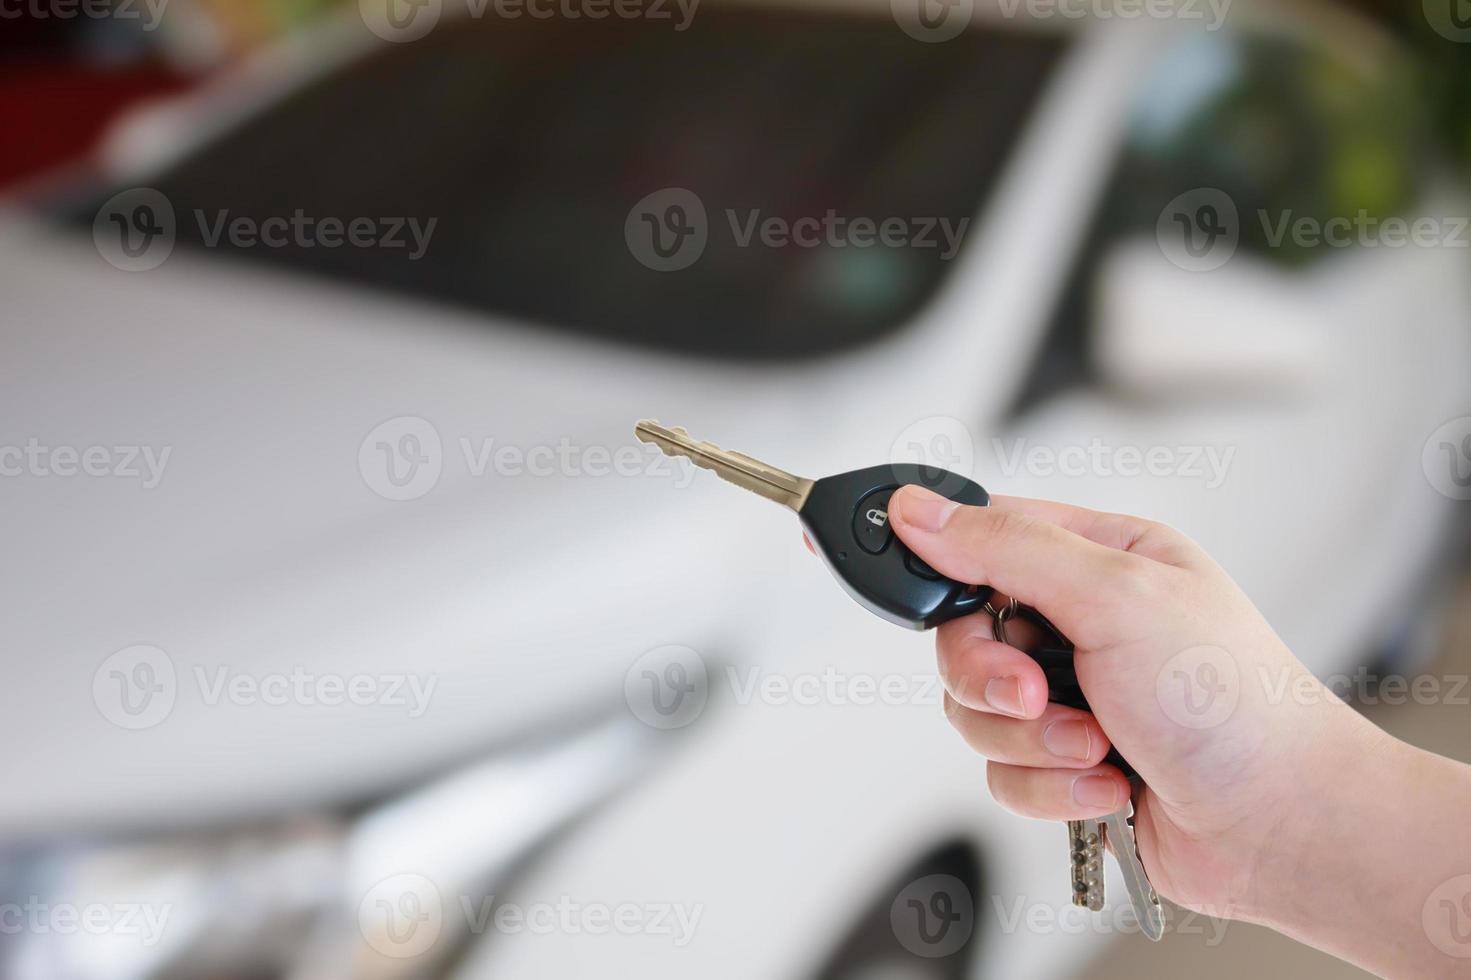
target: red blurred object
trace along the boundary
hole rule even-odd
[[[126,108],[148,98],[172,94],[187,87],[187,80],[160,65],[133,65],[110,68],[40,61],[0,66],[0,189],[86,156],[109,125]]]

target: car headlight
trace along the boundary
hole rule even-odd
[[[497,755],[393,800],[354,813],[295,818],[267,826],[179,835],[140,841],[95,842],[34,848],[10,855],[0,874],[0,973],[18,980],[199,978],[397,978],[442,976],[457,952],[475,938],[473,924],[453,913],[464,903],[488,899],[514,863],[561,825],[616,788],[648,762],[651,730],[624,716],[572,734]]]

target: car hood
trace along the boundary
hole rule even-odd
[[[840,454],[819,424],[801,434],[782,424],[806,397],[801,369],[718,368],[602,345],[181,253],[152,273],[127,275],[105,265],[83,238],[12,220],[0,232],[7,309],[0,414],[6,421],[0,503],[7,544],[2,583],[10,604],[7,659],[19,682],[3,686],[0,707],[35,743],[4,763],[11,783],[33,789],[0,803],[0,830],[16,832],[80,819],[157,824],[168,810],[195,818],[368,791],[583,713],[620,710],[627,667],[648,648],[673,642],[724,655],[764,589],[771,548],[801,549],[789,515],[656,455],[632,437],[636,418],[659,415],[793,464],[807,440]],[[133,676],[139,646],[162,652],[176,692],[166,717],[142,725],[108,707],[110,685]],[[399,704],[325,705],[311,693],[267,696],[266,686],[378,677],[377,693],[400,674]],[[698,564],[720,566],[728,575],[689,575]],[[410,455],[423,465],[408,482]]]

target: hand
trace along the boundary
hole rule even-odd
[[[1305,796],[1332,797],[1344,771],[1387,739],[1320,685],[1295,658],[1233,581],[1194,543],[1171,529],[1139,519],[1028,499],[996,497],[989,508],[962,506],[918,487],[904,487],[890,500],[889,517],[900,539],[931,566],[953,579],[987,586],[1040,610],[1076,645],[1076,673],[1095,715],[1049,703],[1045,674],[1025,653],[993,640],[990,616],[980,613],[939,627],[937,645],[949,719],[973,748],[988,758],[989,789],[1001,805],[1023,815],[1059,821],[1102,816],[1120,808],[1131,788],[1122,773],[1100,761],[1114,743],[1146,783],[1137,803],[1136,832],[1141,858],[1158,892],[1180,904],[1218,916],[1277,922],[1302,855],[1297,827],[1309,811]]]

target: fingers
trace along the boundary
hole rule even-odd
[[[1100,764],[1109,750],[1109,742],[1093,716],[1080,710],[1059,705],[1048,705],[1038,718],[1016,719],[970,709],[957,704],[947,693],[945,703],[946,717],[973,750],[993,761],[1020,767],[1087,769]]]
[[[971,616],[942,625],[937,632],[939,671],[945,687],[953,699],[966,708],[1018,718],[1038,718],[1048,702],[1048,685],[1042,668],[1022,651],[991,638],[989,616]]]
[[[1081,642],[1089,625],[1089,614],[1120,591],[1141,586],[1148,575],[1166,567],[1137,555],[1107,547],[1048,521],[1016,509],[963,506],[920,487],[906,486],[895,492],[889,503],[889,516],[897,535],[923,560],[949,578],[992,587],[1044,611],[1068,635]]]
[[[1085,770],[1029,768],[992,761],[987,766],[988,787],[996,801],[1005,808],[1020,815],[1057,821],[1097,818],[1116,812],[1129,797],[1130,788],[1127,780],[1116,767],[1104,765]]]
[[[1198,547],[1190,539],[1166,526],[1129,515],[1101,512],[1053,501],[999,495],[990,497],[990,505],[993,509],[1024,514],[1059,526],[1073,533],[1106,547],[1139,555],[1170,564],[1182,564],[1201,556]]]

